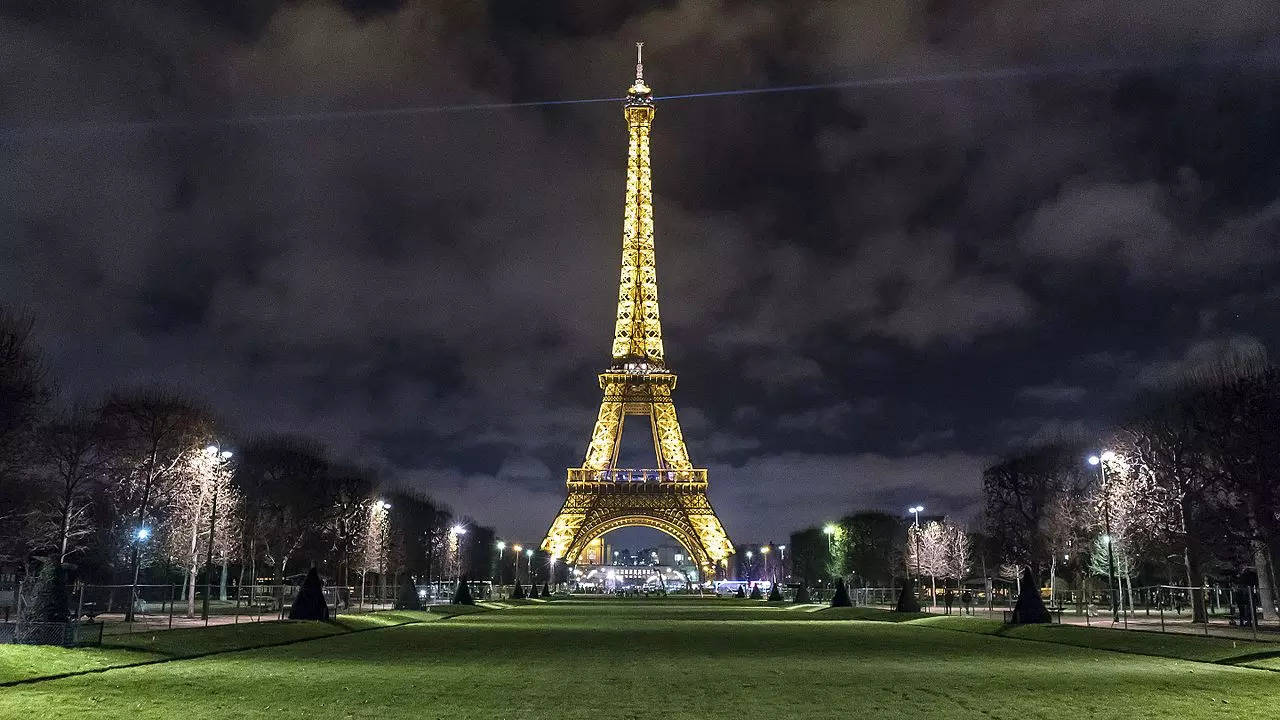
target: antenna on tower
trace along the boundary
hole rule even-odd
[[[636,76],[637,84],[643,84],[643,65],[642,54],[643,42],[636,42],[637,53]]]

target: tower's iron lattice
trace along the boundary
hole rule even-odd
[[[567,469],[567,498],[541,545],[553,558],[575,565],[589,544],[615,528],[643,525],[665,532],[680,542],[707,578],[734,550],[709,501],[707,471],[691,466],[672,398],[677,376],[666,367],[659,314],[654,238],[649,138],[655,111],[650,88],[645,84],[639,45],[635,81],[628,91],[623,105],[629,138],[621,269],[611,366],[598,377],[604,395],[582,466]],[[617,468],[623,425],[628,416],[648,416],[652,430],[657,467],[650,469]]]

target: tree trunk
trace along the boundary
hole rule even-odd
[[[1207,622],[1207,616],[1204,592],[1204,577],[1201,569],[1199,540],[1193,531],[1188,520],[1190,515],[1190,501],[1184,493],[1179,506],[1184,539],[1183,558],[1187,580],[1187,584],[1191,589],[1191,595],[1193,615],[1192,622],[1199,623]]]
[[[198,565],[192,564],[188,571],[186,595],[186,617],[190,618],[194,617],[195,609],[195,598],[196,582],[198,571]]]
[[[1256,501],[1251,497],[1247,515],[1250,532],[1250,547],[1253,557],[1260,603],[1265,612],[1274,612],[1273,595],[1273,589],[1271,585],[1271,570],[1268,555],[1268,546],[1262,537],[1256,513],[1254,509]]]
[[[1050,597],[1050,605],[1054,605],[1056,586],[1056,553],[1051,558],[1049,579]]]

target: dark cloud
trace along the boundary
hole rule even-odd
[[[599,397],[594,378],[608,351],[621,216],[623,133],[618,107],[608,104],[454,114],[309,118],[310,112],[619,95],[629,77],[632,40],[645,39],[649,78],[660,94],[1043,64],[1082,72],[659,103],[654,135],[658,252],[668,356],[681,377],[678,400],[694,460],[711,468],[714,495],[735,538],[761,540],[858,504],[896,509],[916,501],[958,515],[972,511],[982,463],[1016,443],[1092,432],[1135,393],[1217,353],[1274,349],[1280,251],[1280,48],[1273,2],[910,3],[501,3],[369,2],[223,3],[11,3],[0,29],[0,146],[10,161],[0,173],[0,301],[33,308],[52,360],[70,395],[87,398],[115,385],[158,381],[200,391],[244,434],[273,429],[306,432],[528,540],[543,531],[560,500],[563,468],[580,462]],[[208,118],[303,113],[283,122],[209,123]],[[1107,59],[1148,68],[1098,72]],[[162,117],[159,127],[120,123]]]

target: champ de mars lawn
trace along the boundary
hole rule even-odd
[[[897,622],[895,614],[863,609],[826,610],[724,600],[600,600],[505,605],[463,615],[408,613],[341,619],[338,624],[292,623],[123,636],[118,647],[77,650],[0,646],[0,682],[27,681],[0,688],[0,717],[51,718],[612,718],[1072,718],[1263,718],[1280,706],[1280,673],[1271,671],[1280,646],[1076,628],[1023,628],[1007,631],[988,621],[929,617]],[[41,675],[112,668],[58,679],[38,680]],[[229,650],[269,642],[274,646]]]

